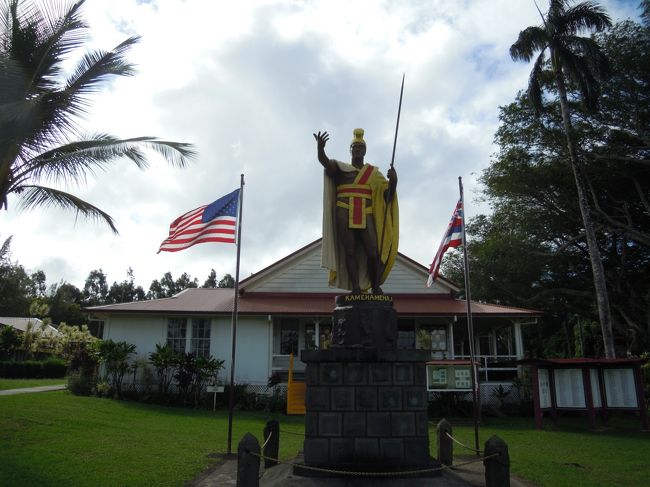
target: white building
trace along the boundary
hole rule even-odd
[[[320,267],[321,241],[317,240],[242,281],[240,287],[235,373],[237,383],[265,386],[270,376],[277,372],[286,377],[290,353],[299,358],[300,350],[329,346],[334,297],[347,291],[328,288],[326,270]],[[176,350],[225,359],[226,367],[222,377],[229,377],[231,350],[231,330],[234,290],[190,288],[170,298],[85,308],[103,338],[136,344],[138,357],[146,360],[157,344],[168,343]],[[466,301],[455,299],[452,294],[458,287],[441,276],[431,289],[426,287],[427,268],[399,253],[389,278],[382,287],[385,293],[392,295],[398,318],[398,348],[421,348],[424,342],[430,343],[432,358],[469,359],[466,311]],[[480,376],[482,384],[510,382],[516,373],[515,360],[524,357],[522,326],[535,322],[539,312],[526,309],[472,302],[476,354],[481,359]],[[299,372],[305,367],[297,358],[293,369]]]

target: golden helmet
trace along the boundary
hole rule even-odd
[[[353,131],[353,138],[350,144],[351,146],[355,144],[361,144],[366,145],[364,138],[363,140],[364,133],[364,129],[360,128],[355,128]]]

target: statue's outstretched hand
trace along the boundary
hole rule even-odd
[[[320,131],[316,134],[315,132],[313,135],[317,142],[317,146],[319,150],[324,148],[326,144],[326,143],[329,139],[329,134],[325,131],[321,133]]]
[[[398,184],[397,183],[397,175],[396,170],[392,167],[387,171],[387,175],[390,182],[394,185]]]

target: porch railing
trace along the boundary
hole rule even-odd
[[[271,363],[272,372],[279,371],[288,371],[289,369],[290,355],[278,354],[273,354],[272,357],[272,365]],[[305,369],[305,364],[298,358],[294,359],[293,368],[294,371],[303,372]]]

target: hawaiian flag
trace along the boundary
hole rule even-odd
[[[456,206],[452,217],[439,248],[429,269],[429,276],[427,282],[427,287],[431,287],[433,283],[438,276],[442,258],[446,251],[450,248],[454,248],[461,245],[463,239],[462,235],[463,227],[463,215],[462,200],[459,200]]]
[[[161,244],[158,253],[162,251],[174,252],[186,249],[198,243],[216,242],[221,243],[236,243],[236,236],[237,214],[239,202],[240,188],[210,204],[202,206],[184,214],[173,221],[170,226],[169,235]]]

